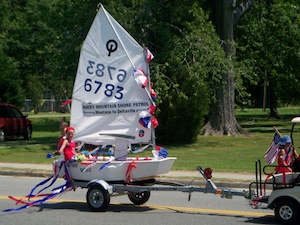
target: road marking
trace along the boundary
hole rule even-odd
[[[205,213],[209,214],[214,213],[212,214],[229,215],[248,216],[257,217],[272,216],[274,215],[270,213],[258,212],[239,211],[229,210],[220,210],[216,209],[196,208],[185,207],[169,206],[149,205],[145,204],[137,207],[145,207],[156,210],[168,210],[181,211],[199,213]],[[80,200],[76,200],[56,199],[51,199],[46,202],[60,203],[63,202],[73,202],[86,203],[86,201]],[[132,204],[132,205],[117,203],[111,203],[109,204],[113,206],[132,207],[136,207],[136,206]],[[7,200],[9,200],[8,196],[0,196],[0,199]],[[20,197],[15,197],[18,198],[22,198]]]

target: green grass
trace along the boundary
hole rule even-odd
[[[38,163],[42,164],[51,162],[51,160],[46,158],[47,153],[52,153],[56,148],[57,143],[59,139],[60,132],[59,131],[59,124],[60,116],[66,116],[64,115],[56,114],[54,118],[52,114],[47,114],[29,115],[29,119],[32,121],[33,127],[33,134],[31,140],[24,140],[21,138],[14,140],[9,140],[3,143],[0,143],[0,162],[8,162],[31,163]],[[50,117],[39,117],[41,116],[52,116]]]
[[[274,134],[274,130],[273,126],[275,126],[284,134],[290,134],[291,123],[290,122],[292,118],[300,114],[300,108],[294,107],[280,108],[278,111],[282,119],[279,120],[269,119],[267,113],[259,109],[245,109],[236,111],[237,119],[242,127],[250,133],[249,137],[241,136],[235,137],[231,136],[217,137],[209,137],[199,136],[197,142],[185,145],[163,145],[163,143],[156,143],[162,146],[169,152],[169,156],[177,157],[172,170],[195,170],[196,166],[200,165],[204,168],[209,167],[218,172],[241,172],[250,173],[254,172],[255,160],[260,159],[264,165],[264,154],[270,145]],[[60,114],[55,114],[56,117],[47,117],[37,118],[32,115],[29,116],[33,123],[34,132],[32,140],[25,141],[21,139],[0,143],[0,162],[35,163],[47,164],[53,161],[46,158],[47,153],[51,153],[55,150],[59,134],[59,124]],[[142,156],[151,155],[151,150],[145,150],[147,151],[134,156]],[[54,114],[43,114],[46,116]],[[300,138],[298,143],[300,146]]]

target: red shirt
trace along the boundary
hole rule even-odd
[[[75,149],[76,145],[74,141],[72,139],[72,141],[68,143],[64,150],[64,154],[65,160],[69,160],[73,158],[74,155],[75,157]]]
[[[291,163],[291,155],[289,154],[290,152],[285,150],[286,154],[282,156],[278,155],[278,166],[276,168],[276,173],[282,173],[291,172],[291,168],[290,165],[291,167],[290,161]],[[279,153],[280,155],[280,152]]]

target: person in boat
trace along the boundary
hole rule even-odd
[[[61,133],[59,141],[57,145],[57,149],[58,151],[61,147],[63,142],[66,138],[66,130],[68,126],[67,126],[63,129],[63,133]]]
[[[75,133],[75,129],[72,127],[68,127],[64,130],[66,130],[66,134],[65,138],[61,138],[61,139],[58,145],[59,149],[54,153],[59,155],[64,153],[64,157],[66,161],[73,160],[81,160],[81,161],[86,159],[85,155],[84,155],[80,153],[76,153],[76,144],[73,139],[73,137]],[[61,141],[61,146],[60,144]]]
[[[66,132],[66,128],[68,127],[68,124],[66,120],[66,117],[61,117],[60,122],[60,126],[59,130],[60,128],[60,134],[61,132],[60,137],[60,138],[65,136]]]
[[[281,136],[278,143],[279,145],[279,150],[277,158],[278,165],[276,168],[275,173],[281,173],[292,172],[292,168],[293,158],[294,151],[292,147],[292,142],[291,138],[287,135],[282,135],[284,136]]]

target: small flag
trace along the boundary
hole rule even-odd
[[[159,156],[163,158],[167,158],[168,157],[168,153],[166,149],[160,146],[155,146],[155,150],[158,151],[158,156]]]
[[[150,106],[149,107],[149,111],[152,116],[154,114],[156,110],[156,106],[152,105]]]
[[[62,102],[61,107],[66,107],[64,106],[68,105],[72,103],[72,101],[70,98],[69,100]]]
[[[148,116],[150,117],[144,117],[139,119],[139,122],[143,127],[150,128],[150,118],[152,117]]]
[[[139,68],[134,68],[133,75],[134,78],[137,83],[138,84],[142,86],[144,88],[146,87],[148,83],[148,79],[143,70]]]
[[[146,111],[143,111],[139,113],[140,119],[139,118],[139,122],[143,127],[150,128],[151,128],[151,115],[150,113]]]
[[[150,94],[153,101],[156,101],[157,99],[157,94],[156,93],[152,88]]]
[[[273,140],[270,146],[264,156],[264,157],[266,160],[267,164],[273,164],[275,161],[279,150],[278,146],[279,138],[280,140],[280,135],[276,132],[275,132]]]
[[[159,124],[157,119],[148,112],[147,111],[143,111],[139,113],[140,118],[139,121],[139,122],[143,127],[148,128],[150,129],[151,127],[156,128]]]
[[[147,62],[150,63],[151,61],[154,57],[154,56],[147,47],[146,50],[146,54]]]
[[[151,121],[153,128],[156,128],[159,124],[157,119],[153,116],[152,117]]]

